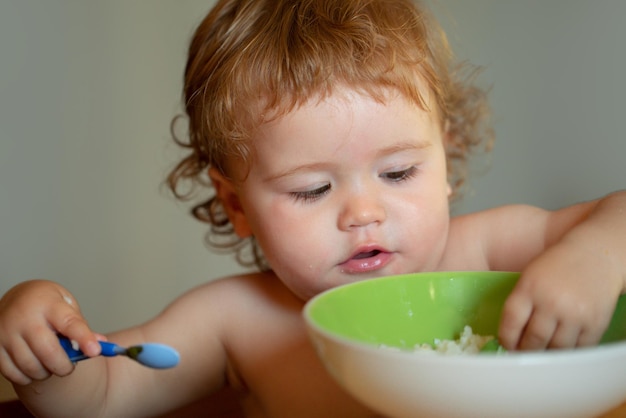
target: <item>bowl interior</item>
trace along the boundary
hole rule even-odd
[[[426,343],[432,344],[435,339],[456,339],[465,325],[470,325],[476,334],[487,335],[496,335],[504,301],[519,278],[519,273],[507,272],[437,272],[433,273],[418,273],[367,280],[335,288],[321,294],[312,299],[305,308],[305,316],[310,325],[341,338],[365,343],[411,349],[417,344]],[[626,301],[623,296],[619,301],[612,321],[603,338],[602,344],[626,339]]]

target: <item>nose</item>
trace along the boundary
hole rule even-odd
[[[339,229],[346,231],[351,230],[355,228],[367,226],[373,224],[382,223],[386,217],[386,212],[380,194],[358,193],[360,194],[347,194],[344,196],[342,209],[339,215],[338,224]]]

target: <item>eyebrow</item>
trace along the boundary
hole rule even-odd
[[[417,151],[431,147],[433,142],[429,141],[421,141],[416,143],[415,141],[407,141],[405,142],[401,142],[381,149],[376,152],[376,158],[382,158],[397,153],[408,151]],[[262,181],[267,182],[271,182],[281,178],[285,178],[300,172],[314,171],[323,169],[329,164],[326,162],[315,162],[313,163],[299,165],[269,176]]]
[[[431,141],[426,140],[422,141],[416,142],[413,141],[401,142],[388,147],[382,149],[377,152],[377,158],[383,157],[400,152],[416,150],[416,151],[428,148],[433,145]]]

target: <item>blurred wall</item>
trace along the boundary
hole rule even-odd
[[[619,0],[602,0],[591,2],[584,0],[432,0],[433,8],[447,30],[449,39],[460,59],[467,59],[484,67],[481,81],[492,88],[491,95],[497,139],[490,161],[479,161],[467,198],[458,208],[462,211],[471,211],[508,203],[528,203],[553,209],[576,202],[595,198],[626,187],[626,135],[623,128],[626,114],[626,80],[626,27],[623,23],[626,12],[626,2]]]
[[[73,1],[13,0],[0,2],[0,208],[0,293],[16,282],[39,276],[59,281],[75,293],[86,315],[98,330],[109,331],[153,316],[178,294],[196,284],[239,270],[228,257],[211,254],[202,243],[206,227],[190,218],[186,207],[169,196],[161,182],[181,154],[171,141],[169,127],[172,117],[180,111],[182,78],[188,39],[213,2],[156,0]]]
[[[81,1],[7,0],[0,3],[0,294],[18,282],[37,276],[60,281],[76,295],[88,320],[102,333],[142,321],[154,315],[178,294],[204,281],[242,270],[229,257],[212,253],[202,245],[206,227],[188,216],[188,207],[175,202],[159,184],[181,153],[170,141],[169,122],[180,109],[180,94],[186,46],[193,29],[213,3],[209,0],[139,0]],[[623,133],[626,62],[626,26],[621,23],[626,13],[626,2],[611,0],[589,2],[582,0],[523,1],[505,0],[432,0],[433,9],[441,19],[460,58],[485,66],[480,82],[493,87],[491,94],[498,138],[491,158],[478,161],[467,197],[456,209],[462,213],[501,204],[524,202],[551,208],[598,196],[626,186],[626,140]]]

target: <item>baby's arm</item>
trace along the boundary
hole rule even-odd
[[[180,352],[181,362],[177,367],[167,370],[155,370],[144,367],[128,359],[98,357],[71,365],[55,334],[61,333],[78,342],[83,350],[92,355],[100,353],[97,338],[84,321],[72,296],[62,286],[46,281],[33,281],[21,284],[9,291],[0,301],[0,371],[12,382],[22,401],[39,416],[115,416],[158,415],[200,398],[224,385],[226,358],[219,334],[220,327],[217,313],[220,306],[220,291],[208,292],[202,287],[182,296],[156,318],[144,325],[109,335],[109,339],[123,346],[128,346],[144,342],[159,342],[173,346]],[[222,303],[229,298],[221,297]]]
[[[617,192],[597,201],[584,203],[553,212],[540,211],[529,219],[518,231],[521,238],[540,250],[537,256],[523,268],[520,280],[505,304],[499,335],[504,346],[510,349],[566,348],[592,345],[598,343],[610,321],[618,296],[626,291],[626,192]],[[541,238],[539,242],[529,235],[525,237],[525,231]],[[527,253],[531,255],[534,250],[530,249]]]

